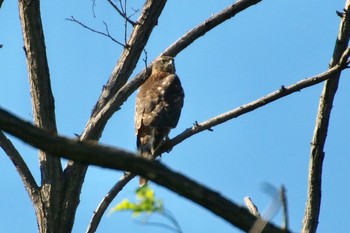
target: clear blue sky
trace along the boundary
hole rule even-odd
[[[201,38],[176,57],[177,72],[181,79],[186,93],[185,106],[178,126],[171,134],[171,138],[189,127],[196,121],[200,122],[259,98],[277,89],[282,85],[289,85],[308,77],[325,71],[331,58],[339,24],[339,18],[335,12],[344,8],[345,1],[326,0],[322,1],[273,1],[265,0],[218,27]],[[287,190],[291,229],[296,232],[300,231],[306,199],[308,159],[318,103],[323,84],[319,84],[214,128],[213,132],[204,132],[190,138],[163,156],[162,161],[170,167],[216,190],[237,203],[243,204],[244,196],[250,196],[262,211],[269,205],[271,197],[262,190],[266,183],[278,187],[283,184]],[[96,1],[96,18],[93,17],[91,1],[42,1],[42,13],[53,91],[55,96],[58,127],[60,134],[71,137],[82,132],[90,113],[120,54],[122,48],[108,39],[92,33],[64,19],[73,16],[95,28],[104,29],[103,20],[109,25],[110,32],[123,42],[123,25],[118,15],[103,1]],[[350,191],[348,182],[344,182],[350,175],[348,167],[350,163],[348,141],[350,137],[349,74],[347,70],[343,74],[335,101],[325,150],[326,156],[324,163],[322,203],[318,232],[346,232],[349,208],[348,195]],[[0,12],[0,44],[5,45],[0,51],[0,106],[27,120],[32,120],[31,105],[23,45],[16,1],[5,0]],[[150,62],[183,34],[213,14],[229,5],[232,1],[177,0],[169,1],[147,46],[148,59]],[[37,232],[37,227],[33,207],[18,175],[4,152],[0,150],[0,181],[3,187],[0,193],[0,204],[3,215],[0,221],[3,232]],[[174,214],[185,232],[241,232],[201,207],[155,184],[151,184],[159,198],[164,200],[166,208]],[[84,232],[95,208],[105,194],[120,177],[120,172],[90,166],[83,189],[73,232]],[[101,143],[117,146],[132,151],[136,150],[133,124],[134,94],[110,120],[101,139]],[[104,216],[98,229],[99,233],[122,232],[169,232],[163,228],[145,227],[133,221],[129,213],[117,213]],[[19,141],[13,141],[39,181],[40,177],[36,151]],[[112,204],[116,204],[124,198],[132,198],[137,184],[136,180],[128,184]],[[144,1],[130,1],[130,6],[139,7]],[[281,223],[280,211],[273,220],[277,224]],[[141,60],[135,72],[139,72],[144,65]]]

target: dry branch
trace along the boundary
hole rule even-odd
[[[100,110],[112,97],[115,93],[119,91],[121,87],[125,84],[132,73],[149,38],[153,29],[158,23],[158,19],[166,3],[166,0],[160,1],[151,0],[147,0],[143,8],[142,13],[134,27],[126,46],[121,55],[119,60],[114,69],[106,85],[105,85],[101,95],[92,112],[92,116],[95,116]]]
[[[98,140],[107,122],[107,121],[97,121],[95,116],[99,114],[101,109],[109,100],[126,82],[133,71],[140,56],[153,29],[157,23],[159,17],[165,5],[166,1],[147,0],[144,6],[141,14],[132,32],[126,47],[125,47],[121,56],[111,75],[107,84],[105,85],[100,97],[95,106],[91,117],[80,138],[81,141],[94,140]],[[67,166],[63,172],[67,175],[66,184],[66,188],[67,192],[63,203],[69,203],[79,202],[79,197],[87,168],[86,164],[77,163],[73,161],[68,161]],[[68,212],[64,214],[64,219],[73,221],[74,217],[74,213]]]
[[[34,122],[36,126],[43,128],[53,133],[57,132],[56,126],[55,113],[54,98],[52,93],[44,36],[40,12],[40,0],[35,0],[29,1],[23,0],[18,1],[19,7],[19,12],[22,29],[23,38],[30,84],[30,92],[32,100]],[[63,187],[62,170],[60,159],[49,154],[43,151],[39,151],[39,157],[41,176],[41,185],[39,193],[29,192],[31,198],[35,209],[40,232],[42,233],[60,229],[63,232],[70,232],[72,225],[66,225],[56,220],[60,219],[61,209],[65,207],[61,203],[62,196],[60,193]],[[23,166],[22,170],[26,169]]]
[[[311,147],[309,168],[308,187],[308,192],[307,201],[303,223],[302,229],[302,233],[316,233],[318,223],[321,201],[321,187],[322,171],[324,155],[324,148],[326,140],[331,111],[335,95],[339,84],[340,73],[339,71],[333,78],[326,81],[320,100],[319,105]],[[347,0],[345,5],[344,12],[341,16],[341,21],[339,31],[336,42],[330,67],[334,68],[340,62],[344,59],[342,54],[349,49],[347,49],[349,41],[350,31],[350,0]]]
[[[66,20],[73,22],[78,24],[84,28],[94,33],[96,33],[104,36],[108,38],[117,44],[123,47],[127,46],[120,42],[111,35],[110,34],[108,27],[108,25],[104,22],[103,22],[105,26],[105,31],[107,32],[104,32],[94,29],[89,26],[88,26],[75,18],[76,17],[71,16],[71,18],[66,18]]]
[[[22,180],[27,192],[29,193],[31,197],[38,197],[39,188],[33,176],[24,160],[15,147],[2,131],[0,131],[0,146],[4,151],[10,159],[16,168]]]
[[[343,54],[340,64],[332,68],[321,74],[303,80],[295,84],[288,87],[282,87],[278,90],[266,96],[247,104],[228,112],[208,120],[202,123],[195,124],[193,127],[187,129],[182,133],[178,135],[168,142],[162,147],[158,153],[160,154],[172,148],[186,139],[193,135],[209,129],[219,124],[221,124],[229,120],[240,116],[281,98],[285,96],[301,90],[308,87],[319,83],[327,79],[331,78],[338,72],[346,68],[347,64],[347,60],[350,55],[350,48]],[[96,119],[103,118],[106,122],[114,112],[112,109],[119,105],[123,100],[118,97],[123,96],[118,94],[113,97],[111,101],[104,107],[96,118]],[[130,82],[120,90],[124,96],[128,94],[124,92],[130,91],[129,85],[131,86],[135,85],[131,82],[138,82],[134,79]],[[107,199],[103,201],[105,206],[108,201],[108,206],[112,199]],[[98,211],[106,211],[98,207],[96,214],[103,215]],[[114,187],[119,187],[118,182]],[[90,221],[94,222],[95,217]],[[115,106],[110,106],[109,104],[113,105]],[[96,219],[100,219],[98,216]],[[112,188],[110,192],[114,189]]]
[[[175,57],[179,53],[196,40],[217,26],[229,19],[233,17],[237,14],[254,5],[258,3],[263,0],[238,0],[233,4],[206,20],[201,24],[191,30],[181,37],[162,53],[162,55],[166,55]]]
[[[97,208],[96,209],[87,229],[86,233],[95,233],[100,222],[103,215],[107,209],[109,205],[123,188],[127,183],[135,177],[136,176],[130,173],[124,173],[124,174],[121,179],[117,182],[105,196],[99,204]]]
[[[91,117],[85,128],[86,135],[92,135],[97,134],[102,131],[106,123],[116,110],[117,111],[120,107],[127,99],[146,79],[149,76],[150,66],[145,69],[125,85],[120,88],[113,96],[111,92],[108,94],[111,96],[109,101],[105,100],[104,105],[99,101],[96,105],[94,110],[93,117]],[[203,23],[193,29],[182,37],[165,51],[163,54],[167,54],[174,55],[181,51],[200,37],[218,25],[240,12],[261,1],[262,0],[242,0],[233,4],[221,12],[211,17]],[[109,198],[104,198],[100,204],[92,218],[88,231],[96,226],[100,220],[102,215],[112,200]],[[120,181],[110,190],[110,193],[119,193],[113,189],[119,187]],[[90,137],[83,134],[82,139]],[[106,208],[99,208],[102,206]]]
[[[170,149],[174,146],[180,143],[193,135],[203,131],[208,130],[215,126],[223,123],[234,118],[236,118],[244,114],[252,111],[263,106],[293,93],[298,92],[303,89],[319,83],[328,79],[332,79],[336,77],[343,69],[347,68],[347,60],[350,55],[350,49],[347,49],[342,55],[340,63],[334,66],[328,70],[321,74],[304,79],[294,84],[287,87],[282,86],[281,88],[263,97],[249,103],[210,119],[204,122],[195,124],[191,127],[187,129],[182,133],[178,135],[171,140],[166,143],[162,149],[161,147],[161,153]]]
[[[141,175],[185,197],[211,211],[225,220],[244,231],[248,231],[256,220],[256,217],[249,213],[247,209],[239,206],[217,193],[176,172],[170,170],[159,162],[147,160],[129,152],[115,148],[103,146],[90,142],[85,142],[69,139],[52,134],[45,130],[37,128],[29,123],[25,122],[5,111],[0,109],[0,128],[5,131],[33,146],[53,154],[57,156],[76,161],[80,163],[97,165],[102,167],[120,170],[126,170],[136,174]],[[265,228],[262,232],[277,233],[285,232],[271,224],[267,224]]]

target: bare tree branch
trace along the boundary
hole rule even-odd
[[[127,81],[134,69],[154,27],[157,25],[159,17],[167,1],[165,0],[161,1],[151,0],[147,0],[145,4],[141,15],[138,20],[138,23],[136,24],[127,44],[127,46],[124,50],[107,83],[104,88],[102,93],[93,111],[92,116],[95,116],[100,110],[112,97]]]
[[[299,91],[312,85],[318,84],[328,78],[332,78],[336,73],[347,66],[347,59],[350,55],[350,48],[344,54],[339,65],[319,75],[308,78],[288,87],[282,87],[278,90],[266,96],[228,112],[208,120],[202,123],[196,124],[192,127],[185,130],[185,131],[166,143],[160,150],[158,153],[160,154],[167,151],[191,136],[198,133],[211,128],[226,121],[240,116],[281,98],[285,96]],[[122,95],[116,94],[111,100],[101,111],[96,117],[98,123],[102,121],[98,119],[103,117],[103,121],[107,121],[112,115],[116,106],[120,106],[124,100],[120,98]],[[94,214],[98,216],[93,216],[91,222],[95,223],[97,221],[99,222],[102,215],[101,211],[105,211],[107,207],[111,202],[113,200],[108,198],[102,201],[102,202],[106,208],[98,208]],[[133,90],[128,86],[136,86],[132,83],[138,81],[137,79],[133,79],[119,91],[123,93],[124,96],[128,96],[128,92]],[[119,192],[119,185],[124,185],[128,182],[121,184],[119,180],[116,185],[109,191],[115,193]],[[118,186],[117,192],[113,191]]]
[[[86,127],[87,132],[94,129],[100,129],[102,130],[105,124],[112,115],[127,99],[146,79],[150,75],[150,66],[149,66],[128,83],[122,87],[100,111],[96,111],[95,117],[90,119]],[[239,3],[234,4],[222,12],[226,12],[212,17],[202,24],[195,29],[197,30],[192,30],[175,43],[169,48],[174,51],[180,51],[186,47],[201,36],[205,34],[205,30],[209,31],[213,28],[213,24],[217,26],[220,22],[224,22],[225,20],[230,18],[239,12],[247,8],[251,5],[255,4],[260,1],[252,0],[254,1],[242,1]],[[103,213],[112,200],[113,199],[104,199],[101,204],[97,209],[91,221],[90,225],[95,226],[97,221],[99,222]],[[112,193],[115,187],[119,187],[120,182],[118,182],[111,190]],[[206,27],[205,25],[211,25],[210,27]],[[94,228],[90,226],[88,230]],[[105,208],[100,208],[101,206],[105,206]],[[229,11],[231,15],[227,14]],[[183,45],[187,43],[187,46]]]
[[[22,180],[27,191],[30,195],[32,197],[37,197],[39,193],[39,188],[31,172],[22,157],[12,143],[1,130],[0,133],[0,145],[4,151],[10,159],[15,166]]]
[[[151,65],[145,69],[137,75],[125,85],[119,89],[118,89],[116,93],[109,92],[110,97],[109,101],[105,100],[103,105],[108,105],[108,107],[105,107],[98,103],[97,105],[100,105],[99,110],[95,108],[93,116],[89,121],[86,126],[86,131],[97,128],[97,130],[101,132],[107,121],[112,115],[115,111],[117,111],[120,107],[135,90],[146,80],[150,73]],[[232,5],[221,12],[217,14],[210,18],[200,25],[196,27],[196,30],[192,30],[187,33],[176,42],[168,49],[161,54],[166,54],[173,55],[177,54],[194,41],[207,32],[213,28],[213,25],[217,26],[219,24],[232,17],[238,13],[257,3],[262,0],[241,0]]]
[[[193,201],[214,213],[227,221],[233,225],[245,231],[249,230],[256,220],[256,217],[250,214],[248,210],[235,204],[218,193],[209,189],[178,173],[171,170],[157,161],[151,161],[140,157],[135,154],[120,149],[98,145],[92,142],[84,142],[56,136],[45,130],[35,127],[29,123],[25,122],[5,111],[0,109],[0,128],[31,145],[58,156],[86,164],[91,164],[107,168],[129,171],[147,178]],[[286,232],[268,223],[262,232],[277,233]]]
[[[144,6],[141,14],[131,34],[127,45],[124,49],[122,54],[101,94],[95,106],[91,117],[80,138],[81,141],[94,140],[98,141],[105,126],[108,121],[100,121],[96,120],[96,115],[100,114],[100,111],[110,99],[126,82],[132,73],[146,44],[153,29],[156,25],[159,17],[166,3],[166,1],[147,0]],[[65,175],[67,176],[66,183],[66,187],[67,191],[64,202],[70,204],[70,203],[79,202],[80,193],[87,168],[86,164],[78,163],[74,161],[68,161],[67,166],[64,171]],[[74,219],[74,212],[66,212],[63,217],[68,221]]]
[[[308,192],[307,201],[303,223],[302,229],[302,233],[315,233],[317,229],[321,200],[321,187],[322,171],[324,155],[324,147],[326,140],[328,129],[329,121],[334,99],[338,86],[340,76],[339,72],[335,77],[326,81],[320,100],[315,126],[313,138],[311,144],[308,184]],[[330,67],[335,67],[342,59],[342,55],[348,46],[350,33],[350,0],[347,0],[345,5],[344,12],[341,16],[341,21],[339,30]]]
[[[254,5],[260,2],[262,0],[240,0],[211,17],[193,29],[188,32],[175,42],[167,49],[160,55],[167,55],[175,57],[179,53],[199,38],[215,27],[236,15],[237,14],[245,10],[249,7]],[[109,105],[114,105],[115,110],[119,109],[120,107],[135,90],[146,80],[148,76],[147,72],[151,69],[151,65],[139,73],[126,85],[125,85],[117,92],[115,97],[110,101]],[[89,122],[88,125],[92,123],[93,122]]]
[[[47,130],[54,134],[57,133],[56,124],[54,99],[51,88],[51,84],[44,37],[40,11],[40,0],[34,0],[30,1],[22,0],[18,0],[19,11],[27,63],[30,85],[30,91],[32,99],[34,122],[36,126]],[[41,176],[41,188],[40,196],[31,196],[36,212],[39,227],[39,231],[43,233],[53,231],[53,229],[64,229],[62,232],[70,232],[69,228],[64,230],[65,225],[58,221],[62,208],[61,201],[62,197],[59,195],[63,188],[62,169],[60,159],[49,154],[43,151],[39,151],[39,157]],[[41,200],[38,202],[39,197]]]
[[[112,2],[114,1],[108,0],[107,0],[110,4],[118,13],[120,15],[129,23],[133,26],[135,26],[136,23],[130,19],[130,16],[126,16],[128,15],[126,13],[124,9],[123,11],[118,8],[119,7]],[[131,17],[133,15],[132,13]],[[137,12],[136,10],[135,13]]]
[[[74,22],[78,24],[84,28],[85,28],[93,32],[104,36],[110,39],[114,42],[123,47],[127,46],[126,45],[120,42],[110,35],[109,31],[108,26],[104,21],[103,24],[104,22],[106,32],[99,31],[92,28],[88,26],[76,19],[72,16],[70,17],[72,18],[66,18],[66,20]]]
[[[229,19],[233,17],[237,14],[254,5],[258,3],[263,0],[238,0],[233,4],[222,11],[218,13],[213,15],[213,16],[206,20],[201,24],[191,30],[184,35],[175,42],[160,55],[166,55],[175,57],[176,55],[199,38],[204,35],[215,27],[219,25]]]
[[[103,215],[107,209],[110,204],[127,183],[135,177],[136,176],[130,173],[124,173],[124,174],[121,179],[117,182],[105,196],[100,203],[94,212],[94,214],[87,229],[86,233],[92,233],[96,232],[96,230],[100,222]]]
[[[328,79],[332,79],[336,77],[343,69],[347,68],[347,60],[350,55],[350,49],[347,49],[342,56],[341,63],[334,66],[325,72],[320,74],[300,81],[295,84],[291,85],[287,87],[282,86],[280,89],[273,92],[263,97],[249,103],[210,119],[204,122],[195,124],[191,127],[187,129],[182,133],[178,135],[171,140],[166,143],[161,149],[160,147],[160,152],[166,151],[170,149],[174,146],[180,143],[193,135],[203,131],[208,130],[215,126],[254,110],[279,99],[286,96],[299,91],[303,89],[319,83]]]

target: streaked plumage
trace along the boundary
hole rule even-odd
[[[135,123],[135,127],[137,138],[137,146],[142,157],[149,159],[154,159],[154,153],[162,144],[166,140],[171,129],[176,127],[180,116],[184,100],[184,93],[179,79],[175,72],[174,61],[172,57],[162,56],[155,60],[152,66],[152,71],[150,76],[140,88],[137,95],[136,102]],[[147,179],[140,178],[140,185],[143,185],[147,183]]]

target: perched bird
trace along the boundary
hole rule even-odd
[[[143,83],[139,89],[136,100],[135,123],[135,127],[137,139],[137,147],[142,157],[149,159],[155,159],[155,151],[160,148],[162,144],[168,137],[170,130],[176,127],[180,116],[184,101],[184,94],[179,77],[175,73],[174,58],[167,56],[160,56],[153,63],[150,77]],[[147,180],[141,177],[140,178],[140,186],[147,184]]]

